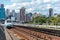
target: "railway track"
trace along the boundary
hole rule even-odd
[[[22,40],[60,40],[60,37],[59,36],[55,36],[55,35],[59,35],[57,34],[52,33],[54,32],[50,33],[51,32],[47,30],[46,32],[44,31],[43,31],[39,30],[39,31],[35,31],[35,29],[22,27],[18,26],[13,27],[15,28],[9,29],[14,32],[15,35],[16,33],[18,37],[19,35],[19,39],[21,36]],[[38,32],[40,31],[41,31],[41,32]],[[31,31],[31,29],[32,29],[32,30]],[[37,30],[38,29],[36,29],[36,30]],[[47,33],[47,31],[48,31],[48,32]],[[54,35],[53,36],[53,34],[54,34]]]
[[[30,36],[34,38],[35,35],[36,39],[36,40],[40,40],[41,39],[46,40],[60,40],[60,37],[48,34],[48,31],[46,35],[46,33],[43,33],[32,30],[20,27],[18,27],[18,26],[14,28],[17,30],[22,31],[23,34],[23,32],[34,36]],[[51,34],[53,34],[52,32]],[[43,30],[43,32],[44,32],[44,31]],[[39,38],[40,38],[40,39],[39,39]]]
[[[32,34],[28,33],[26,29],[21,29],[23,28],[14,27],[16,28],[12,28],[11,31],[12,31],[19,36],[23,38],[21,39],[28,40],[44,40]],[[24,30],[25,30],[25,31],[24,32]],[[29,31],[29,30],[28,29],[28,31]]]
[[[30,27],[22,26],[18,26],[18,27],[30,30],[38,32],[43,33],[50,35],[56,36],[60,37],[60,30],[55,30],[51,29],[39,28]]]
[[[11,39],[8,40],[15,40],[13,38],[9,31],[6,32],[8,33]],[[7,29],[8,30],[8,29]]]

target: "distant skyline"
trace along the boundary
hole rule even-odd
[[[4,4],[6,9],[15,10],[16,10],[17,13],[21,7],[25,7],[27,12],[34,12],[32,13],[36,12],[39,12],[45,15],[47,15],[48,12],[49,14],[49,8],[53,8],[54,13],[60,13],[60,0],[0,0],[0,4]]]

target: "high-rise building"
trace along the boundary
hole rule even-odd
[[[6,20],[5,19],[5,11],[4,4],[0,4],[0,19]]]
[[[23,6],[20,10],[20,22],[25,22],[25,8]]]
[[[20,13],[16,13],[16,20],[20,22]]]
[[[6,17],[9,17],[10,15],[10,10],[8,9],[7,8],[5,14],[6,12]]]
[[[49,16],[50,18],[53,14],[53,9],[51,7],[49,10]]]
[[[26,14],[25,19],[26,22],[28,22],[32,20],[32,13],[30,12],[31,13]]]
[[[25,18],[25,22],[27,22],[31,21],[31,15],[30,14],[26,14]]]
[[[28,16],[32,17],[32,13],[30,12],[29,14],[28,12]]]
[[[15,19],[16,21],[16,14],[15,10],[12,10],[11,14],[10,12],[11,17],[11,21],[13,17],[13,21]]]
[[[4,8],[4,4],[0,4],[0,8]]]
[[[11,15],[15,17],[16,12],[14,11],[16,10],[12,10]]]

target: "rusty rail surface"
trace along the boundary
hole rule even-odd
[[[29,30],[24,29],[16,27],[14,28],[12,28],[11,31],[12,31],[17,34],[19,34],[17,35],[24,38],[24,40],[42,40],[42,39],[32,34],[28,33]]]
[[[6,30],[9,35],[11,39],[12,40],[14,40],[9,31],[7,30],[9,29]]]
[[[60,37],[58,36],[53,36],[55,35],[59,35],[55,33],[56,34],[52,35],[44,33],[38,32],[33,30],[29,30],[32,28],[28,29],[18,26],[16,26],[16,29],[20,29],[19,30],[24,32],[35,36],[41,39],[46,40],[60,40]],[[57,32],[58,32],[58,31],[57,30]],[[48,33],[48,32],[47,31],[47,33]],[[60,33],[60,32],[59,31],[59,33]],[[38,39],[37,38],[37,40],[38,40]]]
[[[30,30],[22,28],[16,27],[16,29],[20,29],[19,30],[24,32],[35,36],[42,39],[47,40],[60,40],[60,37],[55,36],[46,34],[44,33],[42,33]]]
[[[50,35],[56,36],[60,37],[60,30],[49,29],[41,28],[30,27],[28,26],[29,27],[24,26],[14,25],[21,28],[27,29],[38,32],[43,33]]]
[[[19,31],[13,28],[14,29],[9,29],[15,34],[17,34],[16,37],[18,36],[23,38],[21,39],[19,40],[23,40],[22,39],[25,40],[30,40],[22,34],[23,33]]]
[[[15,29],[16,29],[23,32],[23,33],[27,33],[27,35],[25,37],[28,35],[30,36],[29,40],[38,40],[42,40],[42,39],[32,34],[36,34],[32,32],[34,31],[32,31],[25,29],[16,27]],[[31,38],[32,36],[32,39]]]
[[[18,36],[23,37],[23,40],[60,40],[60,37],[58,36],[56,36],[44,33],[38,32],[33,30],[29,30],[32,28],[29,29],[18,26],[14,26],[14,28],[10,29],[12,31],[16,34],[18,34]]]

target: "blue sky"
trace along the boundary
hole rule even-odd
[[[36,12],[41,13],[45,15],[49,14],[48,13],[49,8],[53,8],[54,9],[54,13],[58,13],[59,15],[60,11],[60,0],[0,0],[0,4],[4,4],[6,9],[14,10],[12,9],[16,10],[17,13],[21,7],[25,7],[26,8],[26,12],[34,12],[32,13]]]

